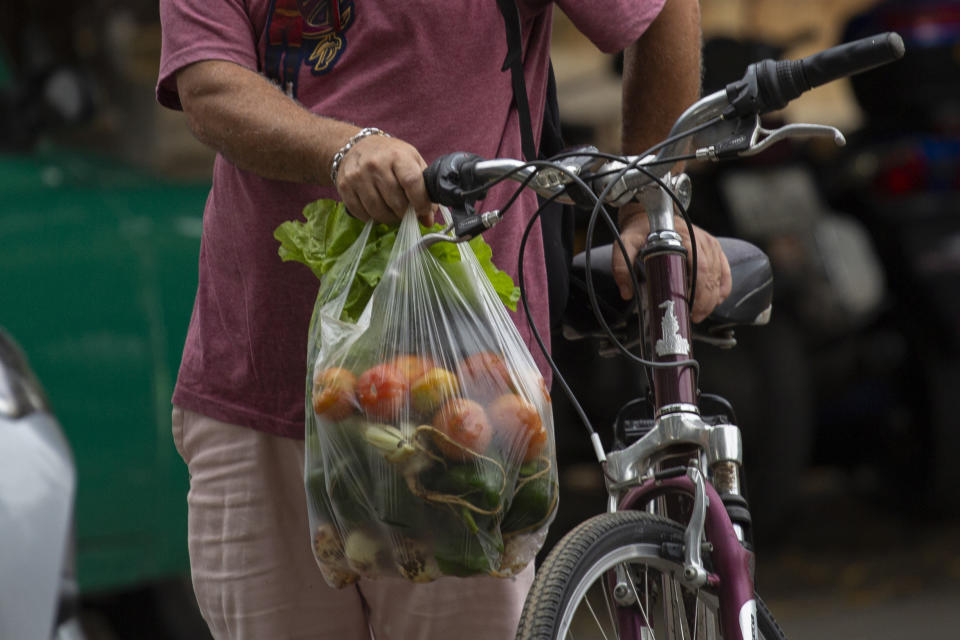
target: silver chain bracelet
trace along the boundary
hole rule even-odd
[[[358,142],[364,138],[374,135],[378,135],[388,137],[392,137],[377,127],[365,127],[349,139],[345,145],[339,149],[333,157],[330,173],[332,183],[336,187],[336,180],[340,164],[348,151]]]

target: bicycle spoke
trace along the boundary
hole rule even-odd
[[[628,573],[629,582],[638,607],[642,614],[645,626],[652,634],[653,626],[649,617],[649,567],[644,565],[645,600],[641,604],[641,600],[637,591],[635,582]]]
[[[649,611],[650,601],[650,586],[649,567],[644,564],[644,597],[645,609]],[[655,633],[646,616],[647,624],[646,628],[648,631],[647,635],[654,640],[655,640]]]
[[[604,601],[607,609],[607,614],[611,624],[611,629],[616,630],[618,626],[615,611],[615,607],[611,602],[611,596],[606,578],[602,578],[601,581],[602,592],[604,597]]]
[[[674,625],[673,618],[674,614],[672,600],[670,597],[670,592],[667,574],[660,573],[660,595],[661,603],[660,608],[663,616],[662,625],[665,637],[670,638],[675,637],[673,631]]]
[[[665,578],[670,581],[670,588],[665,591],[671,595],[667,600],[671,603],[670,608],[672,612],[672,621],[674,630],[670,637],[677,637],[681,640],[690,640],[690,629],[687,625],[687,608],[686,603],[683,599],[683,594],[680,590],[680,584],[672,575]]]
[[[696,624],[691,625],[691,614],[695,621],[696,615],[696,611],[699,605],[699,601],[694,596],[693,607],[694,610],[692,614],[688,611],[690,599],[686,594],[682,583],[675,581],[675,587],[678,599],[682,604],[682,610],[681,623],[685,631],[685,636],[692,640],[696,640],[697,636]]]
[[[700,628],[698,625],[699,615],[702,605],[699,600],[695,602],[693,616],[694,614],[693,627],[693,636],[694,640],[696,640]]]
[[[606,633],[604,633],[603,627],[589,599],[590,598],[585,598],[584,601],[594,621],[604,640],[608,640]]]

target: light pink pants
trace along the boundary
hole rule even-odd
[[[427,584],[415,584],[399,579],[364,580],[338,591],[325,585],[311,550],[303,481],[304,441],[273,436],[251,429],[225,423],[176,407],[173,411],[173,439],[190,472],[188,536],[193,585],[201,611],[215,638],[250,640],[312,639],[329,640],[496,640],[513,638],[525,595],[534,577],[532,564],[514,579],[445,577]]]

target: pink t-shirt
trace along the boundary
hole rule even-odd
[[[161,104],[179,110],[175,74],[184,66],[202,60],[226,60],[242,65],[277,82],[312,112],[366,126],[376,126],[414,145],[428,163],[445,152],[466,151],[485,157],[522,158],[521,143],[509,72],[501,71],[507,45],[502,17],[494,0],[475,0],[455,3],[439,0],[339,0],[339,11],[329,2],[300,3],[321,6],[320,18],[304,22],[296,0],[160,0],[163,35],[157,97]],[[307,329],[319,281],[306,267],[280,261],[272,232],[281,222],[300,218],[304,205],[317,199],[339,197],[334,189],[269,180],[239,169],[218,154],[215,161],[212,186],[204,212],[197,294],[172,402],[217,419],[291,437],[303,437]],[[664,0],[566,0],[556,3],[602,51],[618,51],[637,38],[658,13]],[[518,0],[523,22],[525,72],[534,130],[539,133],[544,107],[552,12],[549,0]],[[499,225],[485,234],[497,265],[517,279],[520,237],[537,204],[534,193],[527,191]],[[543,338],[549,337],[543,248],[539,229],[534,229],[526,250],[524,269],[532,314]],[[513,319],[545,374],[549,374],[521,310]],[[510,189],[493,189],[479,211],[497,208],[509,195]]]

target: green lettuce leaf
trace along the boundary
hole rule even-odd
[[[310,268],[317,278],[322,280],[334,265],[336,261],[360,236],[365,224],[350,216],[341,202],[328,199],[321,199],[307,205],[303,211],[304,220],[285,221],[274,230],[274,237],[280,244],[278,254],[284,262],[292,261],[304,264]],[[343,319],[353,321],[359,317],[384,273],[395,241],[398,225],[377,224],[372,228],[358,266],[356,276],[345,305]],[[492,248],[479,236],[469,242],[481,266],[501,300],[510,309],[516,311],[520,293],[510,275],[496,267],[492,259]],[[431,246],[430,250],[439,262],[451,267],[460,261],[459,249],[454,244],[441,242]],[[436,224],[429,228],[420,225],[422,234],[442,230],[442,225]],[[453,275],[457,269],[448,269]]]

